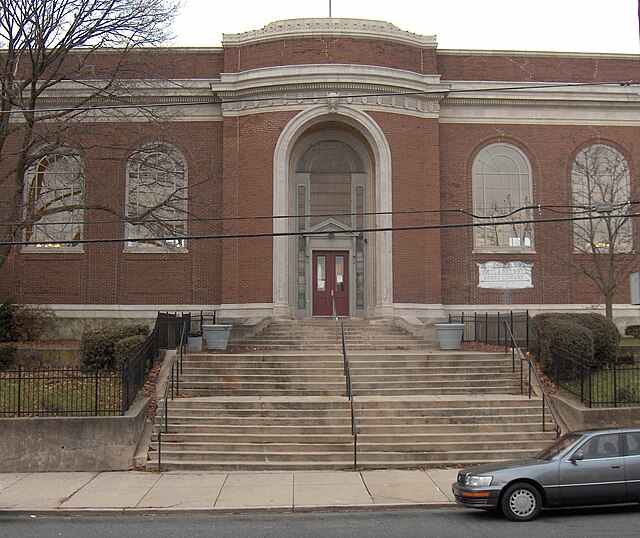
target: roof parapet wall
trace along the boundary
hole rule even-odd
[[[258,30],[234,34],[223,34],[223,46],[240,46],[260,42],[290,38],[303,38],[325,36],[349,38],[363,38],[390,41],[426,48],[437,48],[436,36],[424,36],[401,30],[389,22],[355,19],[325,18],[315,18],[313,19],[295,19],[273,22]]]

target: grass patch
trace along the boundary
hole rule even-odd
[[[76,369],[35,369],[33,370],[12,370],[0,371],[0,416],[6,417],[19,416],[95,416],[120,415],[122,404],[122,384],[119,372],[102,371],[96,373],[86,372]]]
[[[567,382],[562,386],[562,391],[582,400],[585,405],[589,405],[589,399],[592,407],[613,407],[640,406],[640,368],[633,366],[618,366],[615,370],[607,367],[591,372],[591,379],[586,375],[583,383],[580,379]]]
[[[620,340],[620,346],[640,346],[640,338],[628,337],[622,337]]]

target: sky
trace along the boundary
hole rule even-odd
[[[423,35],[436,35],[439,49],[466,49],[621,53],[640,54],[640,42],[638,24],[638,0],[270,0],[243,0],[228,3],[211,0],[182,0],[183,7],[174,27],[175,38],[173,46],[220,47],[223,33],[237,33],[259,29],[276,20],[328,17],[330,1],[333,18],[355,18],[387,21],[404,30]]]

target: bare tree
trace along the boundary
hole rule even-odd
[[[124,78],[132,79],[130,58],[133,49],[158,45],[166,41],[178,5],[171,0],[0,0],[0,183],[2,187],[0,238],[5,243],[19,239],[23,236],[47,238],[45,224],[56,231],[56,222],[45,222],[54,215],[59,215],[58,228],[73,220],[74,212],[91,208],[84,199],[78,186],[81,164],[69,141],[81,140],[81,120],[91,116],[86,110],[104,103],[123,103],[131,93],[131,85],[120,84]],[[10,254],[11,245],[0,245],[0,268]],[[75,237],[74,232],[66,229],[67,237]],[[132,221],[140,216],[130,215]],[[47,184],[42,183],[46,173]],[[97,206],[92,209],[110,209]]]
[[[607,318],[612,318],[614,297],[620,286],[627,282],[630,274],[637,268],[637,243],[634,239],[632,219],[631,189],[629,167],[627,161],[616,149],[604,144],[593,144],[580,151],[573,162],[572,171],[572,179],[574,214],[577,219],[573,224],[573,254],[571,262],[572,266],[592,281],[603,295]]]

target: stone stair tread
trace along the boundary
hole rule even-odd
[[[289,321],[272,321],[260,333],[241,341],[233,340],[234,353],[189,353],[183,358],[179,397],[168,402],[168,433],[162,433],[163,469],[218,469],[222,470],[351,469],[353,444],[341,349],[335,340],[335,322],[330,319]],[[364,468],[400,468],[471,464],[533,454],[555,436],[552,432],[542,432],[542,401],[521,396],[519,376],[513,373],[511,354],[462,350],[452,352],[438,350],[431,334],[418,338],[389,320],[347,320],[345,327],[355,397],[360,465]],[[153,436],[149,464],[152,468],[157,460],[157,434]]]

